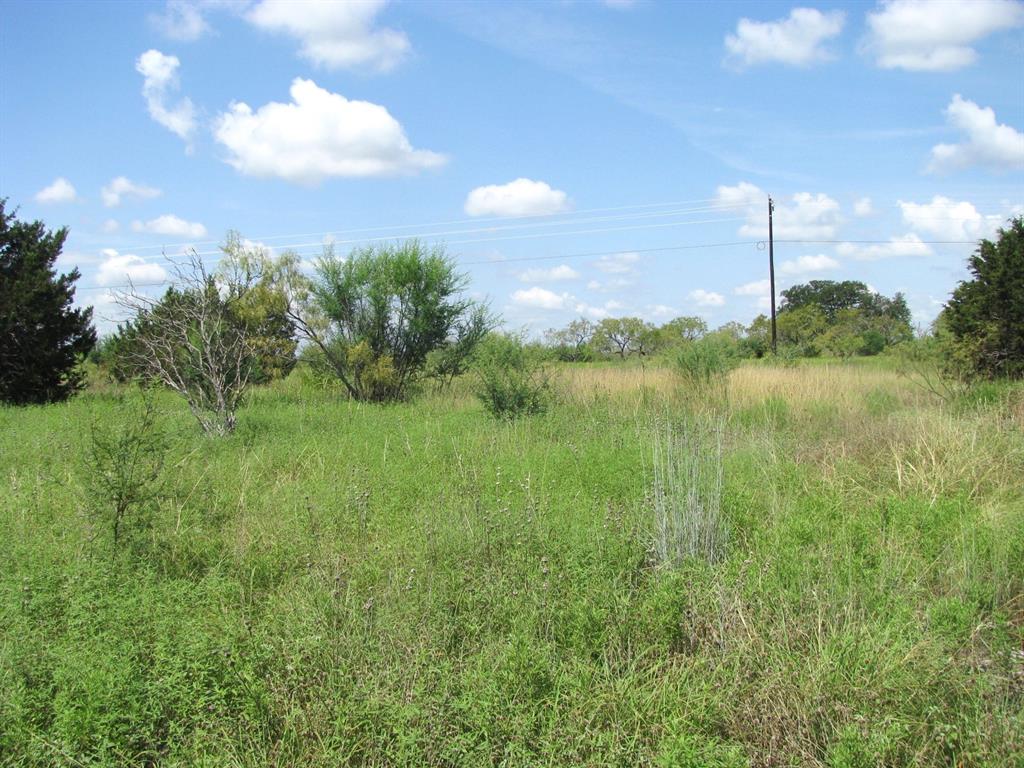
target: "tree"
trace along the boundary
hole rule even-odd
[[[0,400],[14,404],[46,403],[64,400],[81,387],[83,378],[79,363],[95,344],[96,334],[91,324],[92,308],[71,309],[75,291],[74,284],[80,276],[77,268],[58,276],[54,264],[61,251],[67,235],[67,228],[47,232],[42,222],[21,222],[15,219],[16,212],[5,213],[6,199],[0,199]]]
[[[864,283],[859,281],[847,281],[813,280],[808,283],[795,285],[781,293],[783,300],[779,313],[798,310],[810,306],[817,308],[824,316],[827,323],[831,324],[840,310],[863,307],[873,294]]]
[[[153,299],[132,289],[118,296],[118,304],[132,313],[132,318],[124,328],[126,365],[149,379],[159,381],[185,398],[191,411],[205,432],[223,435],[234,431],[236,415],[249,385],[260,370],[260,349],[256,327],[244,320],[248,288],[227,272],[218,279],[207,273],[199,256],[193,252],[187,264],[175,266],[175,283],[161,299]]]
[[[968,261],[968,267],[973,279],[960,282],[942,313],[942,320],[954,338],[958,354],[966,358],[976,374],[989,377],[1002,376],[1021,377],[1024,373],[1024,217],[1018,216],[998,231],[996,241],[982,240]]]
[[[708,332],[708,325],[702,318],[695,316],[682,316],[669,321],[658,330],[666,346],[674,346],[682,342],[690,342],[698,340]]]
[[[564,329],[550,329],[545,332],[545,338],[548,344],[556,348],[559,358],[568,362],[576,362],[591,359],[590,345],[597,329],[595,324],[583,317],[572,321]]]
[[[295,324],[288,314],[288,296],[283,287],[285,273],[292,263],[290,255],[275,261],[264,247],[246,244],[237,232],[228,232],[225,245],[221,247],[224,256],[219,265],[215,279],[228,291],[225,296],[237,321],[243,324],[255,352],[257,365],[253,371],[251,380],[255,385],[286,377],[295,366],[297,343]]]
[[[618,354],[623,360],[628,355],[634,352],[643,355],[649,353],[655,327],[636,317],[625,318],[606,318],[599,323],[595,333],[594,340],[604,351],[613,354]]]
[[[345,260],[336,258],[329,247],[318,263],[316,277],[304,286],[296,279],[291,315],[301,333],[319,348],[325,362],[355,400],[380,402],[404,399],[411,385],[424,373],[429,353],[446,348],[462,362],[495,322],[485,306],[461,295],[468,281],[440,246],[429,248],[415,239],[395,245],[370,246],[357,249]],[[449,371],[454,361],[447,360]]]

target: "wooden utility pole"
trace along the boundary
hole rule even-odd
[[[774,207],[772,199],[768,197],[768,239],[770,282],[771,320],[771,341],[773,354],[777,353],[776,305],[775,275],[774,266],[773,239],[773,211]]]

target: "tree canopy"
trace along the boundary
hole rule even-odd
[[[494,324],[486,307],[462,295],[468,279],[456,271],[454,262],[446,256],[443,246],[428,247],[415,239],[395,245],[386,244],[355,249],[347,259],[337,259],[329,249],[317,265],[317,273],[309,287],[308,300],[293,315],[302,333],[320,349],[330,369],[338,376],[352,397],[358,400],[383,401],[403,399],[412,383],[425,372],[428,355],[443,349],[446,370],[457,364],[452,355],[466,357]]]
[[[81,277],[77,269],[58,275],[54,265],[67,236],[67,228],[47,232],[42,222],[21,222],[5,210],[6,200],[0,198],[0,400],[16,404],[44,403],[64,400],[81,387],[83,377],[78,364],[96,342],[96,333],[91,323],[92,308],[72,309],[76,281]]]
[[[965,356],[976,373],[986,376],[1004,375],[1018,377],[1024,375],[1024,217],[1017,216],[998,232],[995,242],[983,238],[968,261],[968,267],[973,279],[961,281],[943,312],[942,321],[954,337],[960,353]]]

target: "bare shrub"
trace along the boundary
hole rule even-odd
[[[656,427],[654,434],[653,481],[654,530],[652,552],[654,561],[660,566],[674,566],[693,556],[714,564],[724,556],[728,530],[721,509],[723,478],[722,446],[725,420],[720,415],[689,419],[683,426],[663,425]]]
[[[205,432],[222,435],[232,433],[236,423],[236,412],[242,401],[258,360],[256,339],[245,322],[240,322],[234,306],[244,287],[217,280],[205,270],[200,257],[194,251],[185,265],[174,265],[175,285],[160,299],[153,299],[131,288],[117,297],[118,304],[133,315],[132,343],[125,351],[134,369],[146,372],[148,378],[158,381],[183,396]]]

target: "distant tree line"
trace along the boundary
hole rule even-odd
[[[444,386],[469,368],[477,349],[498,324],[486,306],[465,296],[468,280],[442,248],[414,241],[356,249],[344,259],[327,247],[311,275],[294,252],[273,256],[265,249],[248,247],[236,233],[229,233],[218,268],[208,273],[198,256],[177,267],[176,283],[157,299],[130,289],[118,299],[130,317],[97,345],[91,309],[72,309],[77,270],[58,275],[55,266],[68,230],[47,231],[41,222],[19,222],[0,198],[0,401],[16,405],[64,400],[83,385],[82,363],[86,355],[118,381],[141,380],[164,385],[182,395],[206,431],[231,432],[235,413],[249,385],[286,377],[300,357],[322,375],[335,379],[353,400],[384,402],[405,399],[427,380]],[[1024,218],[1017,217],[992,240],[982,240],[968,262],[971,278],[960,283],[932,329],[932,339],[945,364],[977,377],[1024,376]],[[903,294],[885,297],[858,281],[815,280],[783,290],[777,325],[780,354],[854,356],[876,355],[914,339],[910,312]],[[700,344],[733,357],[761,357],[770,354],[770,322],[761,314],[748,325],[732,321],[712,330],[700,317],[681,316],[659,325],[634,317],[573,320],[563,328],[547,330],[537,351],[547,358],[571,362],[651,356]],[[532,356],[520,356],[505,339],[486,346],[489,398],[530,410],[541,406],[524,382],[541,381]]]

